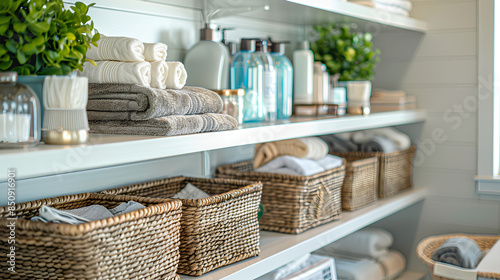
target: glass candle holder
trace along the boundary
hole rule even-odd
[[[40,106],[40,102],[34,91],[29,87],[23,84],[17,83],[18,72],[0,72],[0,148],[18,148],[34,146],[39,143],[41,132],[41,125],[40,121],[41,117]]]

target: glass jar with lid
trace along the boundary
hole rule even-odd
[[[17,72],[0,72],[0,148],[16,148],[34,146],[40,141],[41,123],[40,101],[32,89],[25,85],[17,83]]]
[[[226,89],[222,90],[215,91],[221,96],[224,105],[222,113],[228,114],[228,115],[232,116],[237,119],[240,124],[243,122],[243,107],[245,91],[244,89]]]

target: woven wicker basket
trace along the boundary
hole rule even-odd
[[[341,200],[340,193],[345,174],[345,164],[341,167],[310,176],[298,176],[279,174],[253,172],[252,160],[237,163],[218,167],[216,171],[216,176],[219,177],[240,179],[252,181],[263,181],[263,186],[262,203],[264,207],[264,214],[259,221],[261,229],[265,230],[296,234],[319,225],[341,218]]]
[[[490,249],[500,238],[500,236],[482,236],[460,235],[443,235],[441,236],[432,236],[425,239],[421,241],[417,247],[417,255],[422,262],[429,268],[432,274],[434,270],[434,266],[435,262],[432,258],[433,253],[447,240],[454,237],[464,237],[469,238],[475,241],[481,250]],[[487,273],[478,271],[477,276],[487,278],[496,279],[500,279],[500,274],[496,273]],[[433,275],[433,280],[451,280],[453,279]]]
[[[198,276],[218,268],[259,254],[259,228],[257,216],[262,192],[262,184],[238,180],[222,179],[204,179],[181,177],[174,177],[102,191],[111,194],[125,194],[134,196],[164,198],[172,197],[189,183],[191,183],[202,190],[213,196],[201,199],[182,199],[182,205],[180,257],[178,273],[194,276]]]
[[[181,208],[181,200],[154,199],[84,193],[82,194],[63,196],[16,204],[12,213],[8,206],[0,207],[0,252],[0,279],[86,279],[178,279],[176,273],[179,257],[179,239]],[[146,208],[102,220],[75,225],[37,222],[29,221],[31,217],[38,215],[39,208],[44,204],[59,209],[73,209],[98,204],[110,208],[131,200],[144,204]],[[8,270],[6,252],[10,252],[10,246],[15,246],[15,274]],[[15,245],[9,244],[6,237],[12,234],[7,225],[11,223],[13,214],[19,218],[15,222]]]
[[[342,189],[341,197],[342,203],[342,209],[348,211],[353,211],[376,201],[378,197],[378,186],[379,166],[378,157],[372,157],[366,158],[358,153],[339,153],[338,155],[346,160],[346,173]]]

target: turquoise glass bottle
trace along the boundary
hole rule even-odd
[[[277,119],[288,119],[292,115],[293,93],[293,68],[291,63],[289,59],[284,55],[285,49],[284,43],[277,42],[273,42],[271,48],[271,55],[274,61],[276,67],[277,73]]]
[[[245,89],[243,118],[243,122],[251,122],[262,121],[265,119],[264,108],[263,83],[263,64],[262,62],[255,53],[255,49],[256,41],[252,39],[242,39],[241,42],[240,51],[234,56],[231,68],[231,89]]]

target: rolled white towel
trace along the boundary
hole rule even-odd
[[[393,243],[393,237],[391,233],[384,229],[372,227],[368,227],[360,230],[345,237],[322,248],[317,251],[319,254],[330,255],[334,253],[363,257],[367,257],[378,258],[383,256],[388,253],[388,249]]]
[[[168,69],[169,71],[168,66],[166,62],[164,61],[155,61],[150,63],[151,65],[151,87],[162,89],[164,89],[167,87]]]
[[[144,44],[139,40],[133,38],[121,37],[109,37],[101,36],[100,40],[97,41],[98,47],[92,47],[87,51],[86,56],[87,59],[98,60],[109,60],[131,62],[139,62],[144,61]]]
[[[323,158],[328,154],[329,150],[328,144],[325,141],[318,137],[303,137],[305,138],[300,138],[298,139],[308,146],[308,152],[306,156],[304,158],[316,160],[319,160]]]
[[[149,62],[158,61],[165,61],[167,57],[167,52],[168,48],[166,44],[162,43],[144,43],[144,57],[146,61],[151,61]]]
[[[187,74],[186,70],[184,66],[181,62],[166,62],[168,66],[168,71],[166,88],[171,89],[181,89],[186,83],[187,78]]]
[[[127,62],[105,61],[97,61],[97,68],[88,62],[84,62],[82,75],[88,77],[89,83],[109,83],[132,84],[136,84],[150,87],[151,81],[151,64],[148,62]]]
[[[411,140],[409,136],[394,128],[390,127],[385,127],[387,128],[379,128],[366,131],[368,132],[377,135],[385,136],[387,138],[393,141],[396,145],[399,151],[400,150],[406,150],[411,147]]]

